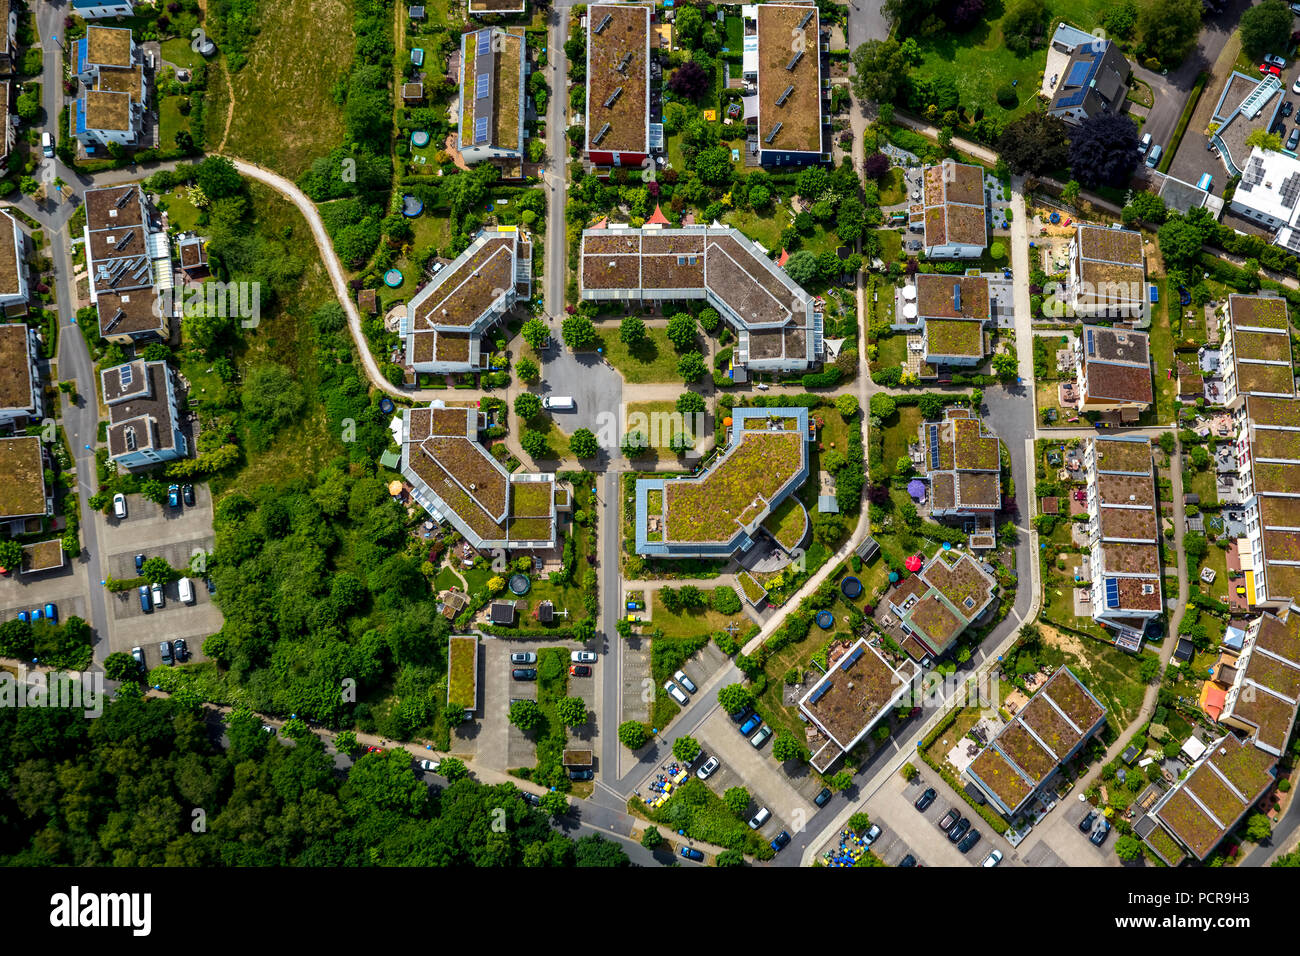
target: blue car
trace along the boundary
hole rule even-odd
[[[44,608],[45,616],[53,623],[57,623],[58,618],[56,605],[52,603],[47,603]]]
[[[698,862],[704,862],[704,856],[701,851],[690,847],[683,846],[680,851],[681,855],[686,858]]]
[[[747,736],[754,731],[762,722],[761,718],[757,715],[753,715],[740,727],[740,734]]]
[[[175,508],[179,507],[179,486],[174,484],[169,486],[168,493],[168,503],[171,508]]]
[[[141,585],[138,589],[139,600],[142,610],[147,613],[151,612],[152,608],[149,589],[147,585]]]

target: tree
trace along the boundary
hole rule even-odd
[[[683,415],[698,414],[705,412],[707,406],[704,398],[696,392],[685,391],[676,399],[675,406],[676,410]]]
[[[710,75],[697,63],[691,60],[685,62],[670,75],[668,82],[669,89],[676,95],[689,100],[697,100],[708,91],[711,81]]]
[[[677,371],[685,383],[689,384],[699,380],[707,371],[702,355],[697,351],[691,351],[682,355],[678,362]]]
[[[1057,117],[1032,110],[1006,126],[997,143],[998,152],[1010,171],[1017,174],[1039,174],[1064,167],[1069,160],[1069,132],[1065,123]]]
[[[1122,211],[1122,217],[1125,225],[1132,225],[1139,221],[1143,221],[1156,225],[1163,223],[1167,217],[1167,211],[1164,201],[1157,195],[1144,191],[1137,191],[1132,194],[1128,203]]]
[[[859,410],[859,402],[856,396],[849,394],[845,394],[838,397],[835,402],[836,407],[840,414],[846,419],[851,418],[857,414]]]
[[[534,729],[543,721],[543,714],[536,700],[522,699],[517,699],[510,704],[508,721],[526,732]]]
[[[735,714],[754,704],[754,694],[746,687],[738,682],[721,687],[718,692],[718,702],[727,713]]]
[[[626,854],[618,844],[604,838],[598,834],[591,834],[577,840],[574,846],[574,866],[579,867],[593,867],[616,868],[630,866],[630,861]]]
[[[532,428],[524,430],[520,437],[520,444],[524,451],[534,459],[540,459],[550,457],[551,451],[545,434]]]
[[[141,571],[141,576],[150,583],[166,583],[176,578],[176,574],[166,560],[161,557],[155,556],[146,559],[143,563]]]
[[[567,697],[557,702],[556,707],[557,715],[566,726],[573,727],[581,726],[587,723],[589,717],[585,702],[582,697]]]
[[[550,337],[550,333],[546,322],[538,318],[531,318],[524,323],[521,329],[521,334],[527,343],[535,350],[541,350]]]
[[[1138,133],[1136,125],[1126,116],[1115,113],[1100,113],[1087,118],[1071,133],[1069,153],[1071,169],[1075,179],[1089,187],[1106,186],[1125,187],[1138,161]]]
[[[489,593],[494,596],[500,594],[506,586],[506,582],[503,576],[499,575],[494,575],[488,579],[487,586]]]
[[[539,805],[541,810],[547,813],[553,818],[557,818],[567,813],[570,807],[569,800],[563,793],[552,791],[541,796]]]
[[[1248,134],[1245,140],[1245,145],[1251,147],[1258,147],[1262,150],[1276,152],[1282,150],[1282,140],[1281,135],[1261,127]]]
[[[468,777],[469,773],[468,769],[461,759],[453,757],[445,757],[440,760],[438,773],[452,783]]]
[[[593,324],[587,316],[579,314],[565,316],[561,324],[561,331],[564,342],[571,349],[575,351],[589,350],[595,346],[597,337]]]
[[[656,828],[652,826],[646,829],[640,842],[643,847],[652,851],[657,849],[664,843],[664,838]]]
[[[570,439],[570,451],[577,457],[581,459],[595,458],[599,453],[599,444],[594,434],[588,428],[580,428],[574,432]]]
[[[864,812],[857,812],[850,817],[848,823],[848,827],[855,833],[860,835],[866,833],[870,828],[871,824],[868,814]]]
[[[106,657],[103,664],[105,676],[110,680],[121,681],[138,680],[142,675],[142,669],[133,656],[125,652],[113,652]]]
[[[355,731],[346,730],[338,732],[334,739],[334,745],[336,750],[340,753],[349,756],[353,755],[359,748],[359,744]]]
[[[1146,56],[1153,58],[1165,66],[1172,67],[1183,61],[1191,50],[1199,33],[1203,10],[1201,0],[1146,0],[1138,15],[1137,28],[1139,47]]]
[[[1263,0],[1263,2],[1248,8],[1242,13],[1239,23],[1242,48],[1252,59],[1257,60],[1268,54],[1286,50],[1289,45],[1293,19],[1293,15],[1284,0]]]
[[[220,156],[209,156],[194,167],[193,176],[195,181],[209,201],[215,201],[224,198],[238,195],[244,190],[243,181],[238,171],[230,160]]]
[[[533,384],[540,380],[540,369],[536,362],[529,358],[525,357],[518,359],[515,363],[515,372],[520,381],[526,384]]]
[[[842,792],[852,786],[853,780],[853,776],[851,772],[846,769],[842,769],[828,779],[827,782],[831,789],[836,792]]]
[[[817,282],[821,277],[820,265],[815,254],[807,250],[800,250],[791,255],[787,261],[785,268],[789,276],[797,283],[804,286]]]
[[[514,413],[523,421],[527,422],[537,417],[542,412],[542,402],[540,397],[530,392],[523,392],[516,396],[513,406]]]
[[[995,375],[1002,381],[1010,381],[1018,376],[1018,361],[1015,355],[1008,353],[998,353],[992,357],[992,368]]]
[[[674,32],[680,44],[686,49],[696,49],[701,42],[704,26],[704,19],[701,11],[698,7],[684,5],[677,10],[674,22]]]
[[[735,867],[744,865],[744,857],[742,851],[735,849],[727,849],[718,854],[715,860],[715,866],[720,867]]]
[[[0,566],[9,571],[20,568],[22,559],[22,545],[18,542],[11,539],[0,541]]]
[[[648,437],[642,432],[638,430],[632,430],[625,433],[620,448],[624,456],[628,458],[634,458],[646,452],[649,446]]]
[[[1006,47],[1018,56],[1023,56],[1028,53],[1034,40],[1042,30],[1046,14],[1044,0],[1013,0],[1002,18],[1003,42]]]
[[[856,48],[852,55],[854,74],[852,82],[854,91],[859,98],[880,103],[895,103],[908,77],[910,65],[908,58],[897,40],[891,38],[883,40],[869,40]]]
[[[1127,863],[1134,862],[1143,856],[1142,842],[1131,835],[1122,835],[1117,838],[1114,849],[1117,856],[1120,860]]]
[[[881,392],[872,395],[869,401],[869,408],[872,417],[885,420],[895,414],[896,404],[894,398],[885,393]]]
[[[692,763],[700,756],[701,746],[695,738],[688,736],[681,736],[674,741],[672,749],[673,754],[676,759],[688,765]]]
[[[669,319],[666,330],[666,335],[669,340],[679,352],[684,352],[692,348],[695,343],[698,331],[694,317],[688,313],[682,312],[674,315]]]
[[[287,368],[275,364],[266,363],[253,366],[245,379],[241,393],[241,399],[244,410],[249,417],[273,431],[287,424],[296,417],[305,400],[301,387],[291,372]]]
[[[1161,253],[1169,270],[1186,271],[1198,262],[1204,237],[1200,229],[1182,216],[1174,216],[1164,223],[1157,232],[1157,239]]]
[[[633,350],[647,341],[647,330],[644,322],[639,316],[629,315],[620,320],[620,341]]]
[[[1062,200],[1068,204],[1072,205],[1076,203],[1079,197],[1081,190],[1081,184],[1076,180],[1071,178],[1064,186],[1061,193]]]
[[[1269,838],[1272,832],[1271,823],[1268,817],[1261,813],[1253,813],[1247,818],[1245,832],[1246,838],[1252,842],[1259,843],[1263,842]]]
[[[1159,675],[1160,666],[1157,658],[1148,655],[1144,657],[1139,666],[1139,676],[1143,683],[1150,684],[1155,683]]]
[[[750,795],[747,789],[741,786],[734,786],[724,791],[722,799],[727,809],[736,816],[742,816],[748,808],[750,801]]]
[[[806,759],[806,748],[788,731],[782,730],[777,736],[774,742],[772,751],[774,758],[781,762]]]
[[[649,734],[644,725],[638,721],[625,721],[619,725],[617,733],[620,741],[631,750],[635,751],[643,747],[649,738]]]

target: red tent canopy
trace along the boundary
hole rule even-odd
[[[666,217],[662,211],[661,206],[657,204],[654,212],[650,218],[646,220],[646,224],[670,225],[670,220]]]
[[[923,565],[923,559],[918,555],[911,555],[905,561],[905,567],[910,571],[914,573],[919,571]]]

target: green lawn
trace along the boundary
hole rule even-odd
[[[198,209],[189,201],[185,187],[175,187],[159,197],[159,206],[168,213],[170,224],[177,226],[181,231],[191,231],[196,229],[200,213]]]
[[[1148,330],[1150,351],[1155,366],[1154,379],[1157,423],[1172,424],[1177,417],[1177,378],[1168,378],[1168,370],[1174,367],[1174,339],[1167,312],[1169,305],[1165,277],[1151,277],[1157,286],[1160,301],[1153,311],[1151,326]]]
[[[1218,501],[1216,487],[1215,474],[1211,466],[1199,471],[1194,468],[1187,469],[1183,474],[1183,494],[1195,494],[1200,497],[1201,507],[1217,505]]]
[[[426,212],[412,221],[414,237],[409,248],[418,252],[431,246],[442,249],[451,237],[450,220],[445,216],[437,216]],[[403,273],[403,283],[393,289],[381,284],[378,295],[380,306],[380,314],[385,314],[394,303],[409,302],[415,293],[422,276],[413,262],[405,257],[400,257],[394,265]]]
[[[879,204],[883,207],[901,204],[906,198],[906,190],[903,170],[898,167],[892,167],[879,183]]]
[[[877,340],[878,354],[873,366],[874,369],[884,369],[902,366],[907,358],[906,333],[897,333]]]
[[[168,96],[162,98],[158,104],[159,126],[159,141],[165,147],[169,148],[175,144],[176,134],[182,130],[189,131],[190,127],[189,117],[180,113],[180,105],[184,98],[180,96]]]
[[[187,36],[169,39],[161,43],[161,52],[162,60],[185,69],[195,69],[203,62],[203,58],[191,48],[191,39]]]
[[[895,421],[886,423],[883,438],[883,461],[892,471],[899,458],[908,455],[908,443],[918,441],[918,429],[922,419],[920,409],[915,406],[904,406],[898,408],[895,414]]]
[[[922,62],[914,71],[914,75],[931,77],[937,80],[951,79],[959,93],[961,104],[969,114],[981,107],[989,116],[1006,120],[1032,110],[1042,80],[1046,59],[1046,40],[1023,58],[1005,48],[1000,14],[997,19],[982,23],[967,33],[957,33],[941,30],[930,36],[915,38],[922,53]],[[1101,14],[1112,5],[1112,0],[1047,0],[1046,6],[1051,15],[1048,30],[1061,18],[1087,32],[1099,25]],[[997,88],[1017,80],[1018,105],[1007,111],[996,100]],[[995,9],[1002,14],[1009,5],[999,5]]]
[[[650,608],[651,612],[650,628],[662,630],[664,637],[671,638],[694,637],[723,630],[731,623],[736,623],[740,629],[739,633],[744,633],[750,622],[743,612],[733,615],[722,615],[707,607],[702,610],[683,611],[678,614],[671,614],[664,606],[657,590],[652,596]],[[706,596],[710,593],[705,589]]]
[[[621,340],[616,326],[612,325],[598,332],[598,347],[603,347],[604,354],[611,364],[621,372],[626,382],[635,384],[648,383],[681,382],[676,370],[680,355],[669,340],[664,327],[647,327],[647,341],[632,351]]]
[[[771,213],[761,214],[746,210],[731,210],[723,218],[723,222],[734,227],[772,252],[779,252],[781,248],[781,233],[791,222],[788,206],[773,206]]]
[[[1141,705],[1145,690],[1137,675],[1139,660],[1111,644],[1070,635],[1060,644],[1052,643],[1062,651],[1064,661],[1081,681],[1108,709],[1107,720],[1115,728],[1122,729],[1134,719]]]
[[[689,424],[676,410],[674,401],[663,401],[631,403],[626,405],[627,419],[624,424],[625,431],[636,430],[641,432],[651,444],[636,461],[676,461],[679,456],[668,447],[673,434]],[[707,432],[695,436],[698,445],[707,436]]]

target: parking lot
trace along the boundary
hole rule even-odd
[[[1012,863],[1016,852],[972,808],[935,775],[923,772],[916,781],[909,783],[896,776],[867,802],[865,809],[873,822],[881,826],[884,832],[872,850],[893,866],[910,852],[924,866],[980,866],[994,848],[1000,850],[1004,857],[1002,865]],[[963,855],[937,825],[951,808],[970,820],[972,829],[980,831],[981,839]],[[936,790],[936,799],[924,813],[918,811],[913,804],[930,786]],[[891,832],[898,833],[889,824],[901,822],[906,839],[896,835],[894,843],[886,842]]]
[[[127,496],[128,518],[120,519],[96,515],[97,531],[106,555],[103,571],[117,580],[136,578],[135,556],[161,557],[178,570],[189,569],[193,555],[210,552],[214,545],[211,496],[206,486],[195,486],[195,506],[173,508],[151,502],[138,495]],[[109,652],[130,652],[136,645],[142,648],[147,668],[161,664],[159,642],[184,639],[193,660],[203,660],[202,645],[206,638],[221,629],[223,618],[201,575],[189,574],[195,600],[191,606],[180,602],[177,581],[164,586],[164,604],[145,613],[135,590],[115,593],[109,596]]]
[[[1055,865],[1097,867],[1122,865],[1114,852],[1114,842],[1117,836],[1113,829],[1099,848],[1090,842],[1089,835],[1079,831],[1078,824],[1094,807],[1075,798],[1073,794],[1052,811],[1031,833],[1024,843],[1024,856],[1027,861],[1032,857],[1046,860],[1035,865]]]
[[[9,620],[17,617],[18,613],[44,607],[48,603],[56,604],[59,622],[74,615],[90,621],[88,602],[87,571],[84,562],[74,559],[70,563],[55,571],[24,575],[14,572],[0,578],[0,620]]]

